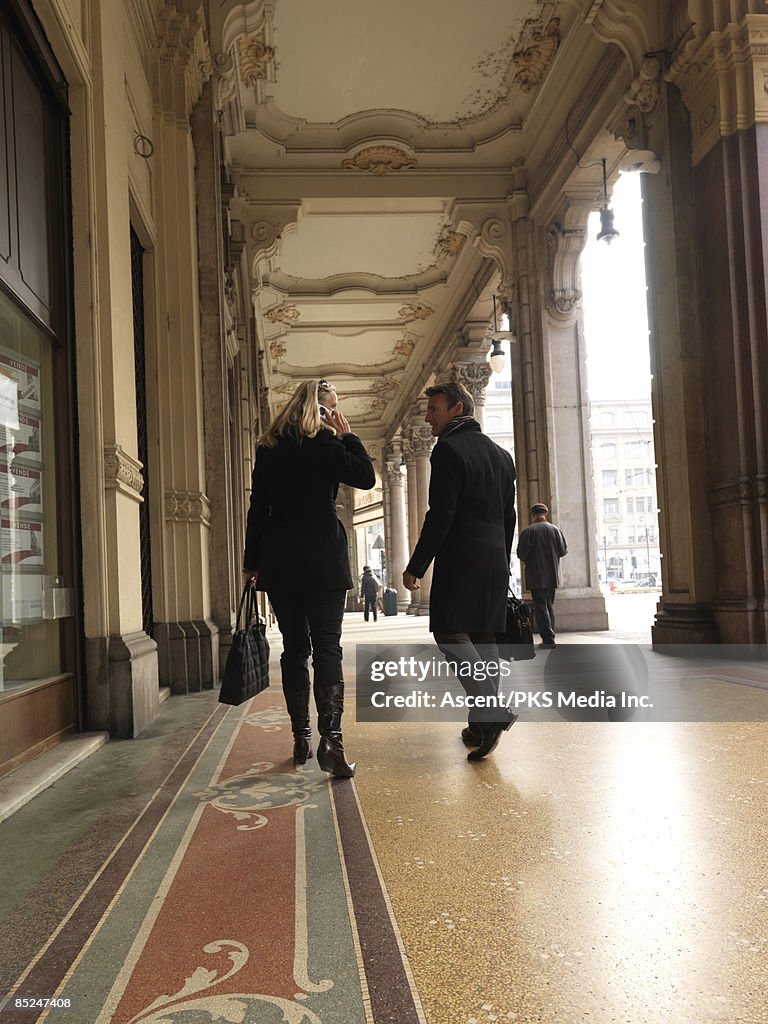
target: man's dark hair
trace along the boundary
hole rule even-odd
[[[425,393],[427,397],[431,397],[437,394],[445,394],[447,398],[449,408],[453,407],[459,402],[463,402],[463,415],[473,416],[474,412],[474,401],[469,391],[461,383],[452,381],[437,384],[426,389]]]

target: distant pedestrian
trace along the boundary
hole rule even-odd
[[[526,585],[531,593],[536,613],[536,619],[542,648],[555,648],[555,618],[554,609],[555,593],[560,584],[559,561],[567,552],[567,545],[561,530],[546,520],[550,510],[544,503],[536,503],[530,508],[532,523],[520,535],[516,554],[524,564]]]
[[[360,599],[364,601],[364,620],[369,622],[369,612],[373,611],[373,621],[377,622],[377,601],[380,584],[369,566],[364,566],[360,589]]]

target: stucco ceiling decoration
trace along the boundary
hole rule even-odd
[[[515,68],[513,80],[520,85],[524,92],[529,92],[536,86],[540,85],[559,45],[559,18],[554,18],[544,27],[538,22],[526,23],[521,48],[516,51],[513,57]]]
[[[354,170],[367,171],[377,176],[384,176],[396,171],[413,168],[417,165],[415,158],[403,149],[392,145],[381,144],[366,147],[358,151],[354,156],[342,160],[342,168]]]
[[[267,45],[257,37],[242,36],[237,40],[238,63],[241,80],[245,86],[254,87],[260,82],[274,77],[275,59],[275,51],[273,47]]]
[[[362,171],[380,177],[427,166],[450,167],[481,163],[490,169],[505,161],[505,137],[522,132],[537,91],[549,72],[561,39],[579,17],[574,0],[477,0],[470,6],[463,0],[444,0],[413,5],[409,0],[362,0],[322,6],[310,0],[277,0],[239,5],[250,14],[235,25],[236,4],[223,0],[228,9],[217,64],[218,73],[226,78],[232,53],[247,47],[249,88],[239,79],[235,98],[231,78],[217,83],[217,101],[224,110],[230,160],[242,168],[314,167],[332,171]],[[237,36],[248,26],[247,44]]]
[[[294,306],[279,306],[267,310],[264,314],[265,319],[274,324],[280,323],[290,325],[295,324],[300,319],[300,311]]]
[[[399,309],[398,316],[407,323],[417,320],[425,320],[434,315],[434,309],[424,305],[419,305],[407,304]]]

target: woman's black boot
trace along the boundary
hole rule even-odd
[[[288,711],[290,716],[294,741],[294,748],[293,753],[294,765],[302,765],[313,756],[311,744],[311,728],[309,714],[309,687],[299,690],[284,690],[284,694]]]
[[[315,700],[318,712],[318,726],[321,738],[317,753],[319,768],[337,777],[352,777],[355,773],[355,764],[349,764],[346,759],[341,731],[341,722],[344,704],[344,684],[341,683],[326,687],[314,687]]]

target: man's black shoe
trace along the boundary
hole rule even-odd
[[[539,646],[542,648],[547,648],[551,649],[556,647],[556,644],[554,640],[542,640]]]
[[[499,742],[502,732],[510,729],[513,724],[517,721],[518,715],[512,715],[508,721],[504,722],[482,724],[480,727],[483,734],[483,739],[478,747],[467,755],[468,761],[476,761],[482,759],[489,754],[494,751]]]
[[[483,738],[479,726],[471,724],[461,730],[461,738],[465,745],[472,747],[476,747],[480,745]]]

